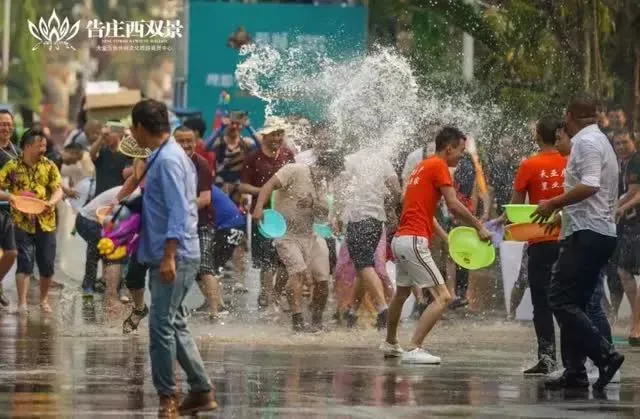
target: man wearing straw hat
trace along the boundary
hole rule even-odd
[[[16,280],[18,295],[18,313],[27,313],[27,298],[30,277],[37,262],[40,275],[40,307],[45,314],[52,311],[47,297],[54,276],[56,249],[56,222],[55,207],[63,198],[60,173],[56,165],[45,157],[46,147],[46,139],[40,130],[27,130],[23,135],[21,141],[23,152],[18,159],[10,160],[0,171],[0,190],[5,190],[9,192],[0,192],[0,200],[9,200],[12,205],[11,213],[15,228],[15,237],[18,250]],[[16,202],[21,198],[16,195],[29,194],[46,203],[45,210],[34,211],[31,215],[16,209]]]
[[[284,125],[276,119],[268,118],[264,127],[257,133],[262,137],[259,149],[247,157],[242,173],[240,188],[241,193],[253,195],[253,209],[261,187],[265,185],[277,171],[287,164],[295,161],[293,153],[283,145]],[[272,299],[273,285],[274,276],[280,263],[272,240],[264,237],[258,232],[257,225],[253,225],[251,233],[252,237],[251,246],[254,267],[260,269],[260,280],[261,288],[257,304],[262,308],[268,307]],[[282,274],[280,276],[286,280],[286,276]]]

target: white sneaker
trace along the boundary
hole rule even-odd
[[[410,351],[404,352],[402,355],[402,363],[421,364],[441,364],[441,358],[430,354],[429,352],[421,348],[417,348]]]
[[[585,367],[587,371],[588,379],[590,384],[594,383],[598,380],[599,376],[599,370],[597,366],[589,359],[585,363]],[[620,370],[618,370],[609,383],[614,384],[619,384],[621,381],[621,377]]]
[[[400,357],[402,356],[404,352],[399,343],[391,344],[385,341],[380,345],[379,350],[383,351],[385,359],[387,357]]]

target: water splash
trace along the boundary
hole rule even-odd
[[[479,107],[465,95],[448,93],[420,83],[408,59],[392,48],[374,47],[370,53],[340,62],[334,60],[319,52],[296,48],[279,52],[267,45],[251,44],[240,50],[243,59],[236,69],[236,76],[239,86],[250,94],[265,101],[265,116],[285,116],[291,113],[291,102],[295,101],[311,107],[315,118],[325,120],[330,124],[336,146],[345,146],[352,151],[368,148],[376,149],[386,157],[393,159],[407,148],[421,147],[434,132],[426,132],[426,126],[450,124],[455,125],[481,142],[491,137],[491,122],[500,118],[499,108],[488,104]]]

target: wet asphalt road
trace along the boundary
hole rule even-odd
[[[278,320],[258,319],[256,314],[245,314],[242,319],[231,318],[215,325],[193,317],[190,324],[215,387],[219,410],[207,417],[232,418],[429,418],[445,417],[510,418],[514,417],[543,418],[640,417],[640,351],[621,343],[620,348],[627,356],[621,385],[610,385],[605,398],[595,398],[591,393],[571,394],[544,391],[539,378],[524,378],[520,372],[536,358],[533,331],[530,324],[451,315],[438,327],[428,342],[428,349],[444,358],[442,366],[407,366],[383,359],[376,349],[383,336],[370,328],[349,331],[335,327],[326,334],[293,336],[289,330],[286,316]],[[56,314],[45,318],[35,310],[27,317],[0,313],[0,417],[154,417],[158,402],[150,378],[146,325],[137,335],[122,337],[119,321],[109,322],[101,318],[100,305],[84,306],[80,295],[72,295],[58,301]],[[411,324],[402,325],[401,343],[409,340]],[[180,387],[185,390],[184,376],[180,376]],[[616,334],[625,335],[621,328]]]

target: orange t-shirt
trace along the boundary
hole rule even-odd
[[[515,177],[514,188],[516,192],[527,193],[530,204],[536,204],[543,200],[548,200],[560,195],[564,192],[564,177],[567,158],[561,155],[556,151],[548,151],[539,153],[522,162]],[[542,242],[547,240],[536,239],[529,242],[530,244]]]
[[[447,163],[438,156],[432,156],[422,161],[408,179],[406,187],[402,214],[399,227],[395,236],[413,236],[426,237],[431,241],[433,230],[433,219],[442,195],[440,188],[454,185]]]

